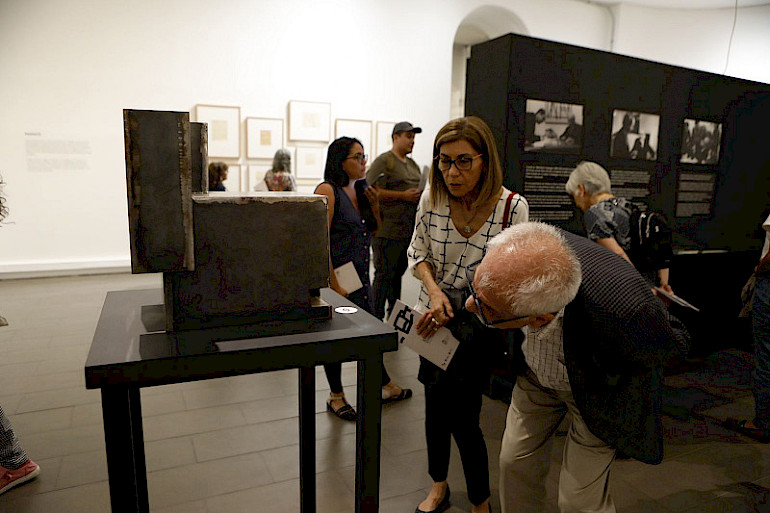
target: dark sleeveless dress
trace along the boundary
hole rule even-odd
[[[370,247],[371,235],[365,225],[363,217],[358,211],[349,197],[341,187],[330,184],[335,189],[335,200],[337,204],[330,229],[330,249],[332,265],[335,269],[348,262],[352,261],[363,287],[349,294],[348,299],[371,314],[373,310],[373,300],[369,276]]]

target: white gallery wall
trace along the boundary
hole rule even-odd
[[[287,118],[287,103],[292,100],[330,102],[332,123],[335,118],[380,121],[410,120],[426,130],[417,139],[414,157],[421,166],[429,163],[431,142],[437,130],[449,119],[453,45],[456,30],[463,20],[479,8],[497,7],[510,11],[532,36],[721,73],[733,18],[731,11],[675,12],[662,24],[659,10],[611,8],[570,0],[358,0],[219,0],[135,0],[131,2],[80,0],[5,0],[0,3],[0,163],[10,215],[0,229],[0,278],[129,267],[130,260],[126,201],[122,109],[193,111],[196,103],[240,107],[241,117]],[[727,74],[769,83],[770,8],[741,8]],[[248,165],[268,162],[245,159],[245,129],[241,126],[241,159],[229,161],[245,170]],[[41,140],[51,154],[50,163],[39,156]],[[699,20],[696,28],[690,26],[694,15]]]

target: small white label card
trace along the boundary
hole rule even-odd
[[[396,304],[387,322],[391,326],[398,332],[399,343],[405,345],[445,371],[457,349],[459,342],[446,327],[441,327],[434,335],[426,340],[417,334],[416,325],[422,314],[409,307],[399,300]]]
[[[338,282],[341,287],[349,293],[351,293],[363,287],[363,285],[359,277],[352,261],[342,265],[334,270]]]

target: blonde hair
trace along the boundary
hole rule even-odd
[[[466,141],[482,156],[483,168],[476,190],[479,195],[473,204],[480,205],[489,200],[498,193],[503,183],[503,173],[494,138],[489,126],[480,118],[472,116],[451,120],[441,128],[437,134],[433,146],[433,159],[430,174],[430,193],[431,207],[435,208],[447,200],[450,194],[444,181],[443,174],[438,168],[438,158],[442,145],[458,141]]]

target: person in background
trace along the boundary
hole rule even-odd
[[[1,405],[0,407],[0,495],[13,488],[35,478],[40,472],[40,467],[30,459],[18,440],[10,422]],[[3,189],[4,183],[0,176],[0,224],[5,219],[8,211]],[[7,321],[0,315],[0,326],[7,326]]]
[[[0,495],[14,487],[20,485],[37,477],[40,472],[40,467],[34,461],[30,460],[17,438],[9,420],[0,405]]]
[[[558,507],[561,512],[615,513],[609,482],[616,449],[645,463],[658,464],[663,459],[663,428],[661,418],[663,379],[661,368],[685,356],[689,345],[689,335],[682,325],[650,291],[645,281],[633,268],[589,240],[543,223],[527,222],[510,227],[489,242],[486,255],[477,268],[466,308],[490,326],[502,329],[528,328],[528,335],[516,352],[527,364],[515,381],[500,453],[500,490],[503,513],[539,513],[547,510],[545,484],[551,460],[554,435],[568,412],[572,418],[565,441],[558,483]]]
[[[503,173],[492,132],[483,120],[473,116],[451,120],[437,133],[433,146],[433,165],[430,175],[430,192],[422,195],[418,206],[415,229],[408,252],[409,265],[421,285],[416,311],[424,312],[416,324],[417,333],[428,339],[445,325],[461,343],[445,371],[421,357],[418,378],[425,386],[425,425],[429,471],[433,484],[428,496],[417,506],[416,513],[431,513],[444,511],[450,507],[450,489],[447,481],[452,436],[457,444],[464,469],[468,494],[474,513],[488,513],[490,493],[487,449],[480,426],[482,394],[489,382],[493,356],[490,341],[483,336],[486,332],[474,329],[470,336],[464,336],[455,328],[464,313],[462,307],[477,263],[481,260],[488,240],[501,231],[504,223],[513,224],[528,220],[528,205],[525,198],[503,188]]]
[[[271,169],[265,174],[264,181],[269,191],[295,191],[297,188],[295,179],[291,172],[291,154],[289,150],[285,149],[279,149],[275,153]]]
[[[375,187],[366,187],[365,174],[367,157],[359,140],[342,136],[331,143],[328,150],[323,182],[317,186],[314,193],[326,195],[328,207],[330,243],[331,288],[371,314],[373,307],[369,273],[369,260],[371,232],[376,231],[380,223],[379,214],[379,199]],[[341,380],[341,363],[324,365],[331,392],[327,402],[327,410],[345,420],[355,420],[357,415],[352,406],[346,401]],[[391,380],[383,363],[382,396],[385,402],[407,399],[412,396],[412,391],[398,386]],[[362,285],[358,290],[348,291],[340,285],[334,270],[351,261]]]
[[[226,189],[223,182],[227,179],[228,171],[228,165],[223,162],[211,162],[208,167],[209,185],[209,191],[225,191]]]
[[[593,162],[583,162],[578,164],[571,174],[565,186],[566,191],[574,200],[576,204],[584,213],[584,220],[587,237],[622,257],[633,265],[628,255],[631,246],[630,225],[631,207],[626,199],[615,197],[612,193],[609,175],[603,167]],[[672,295],[673,291],[669,284],[669,268],[642,273],[652,286],[659,286]]]
[[[421,192],[418,188],[421,177],[419,166],[408,156],[413,150],[415,135],[422,132],[421,128],[415,127],[409,122],[403,121],[395,124],[392,133],[392,148],[376,158],[367,171],[367,183],[378,188],[382,226],[373,236],[372,247],[374,270],[373,290],[374,296],[374,316],[380,319],[386,318],[385,305],[388,304],[387,318],[392,311],[396,300],[400,299],[402,277],[407,268],[407,251],[414,228],[416,211]]]
[[[770,250],[770,215],[762,225],[766,232],[764,245],[761,254],[760,261],[755,270],[756,280],[751,313],[753,335],[755,348],[754,368],[752,374],[752,385],[755,402],[755,414],[752,420],[729,418],[724,422],[725,426],[742,434],[763,443],[770,443]]]

